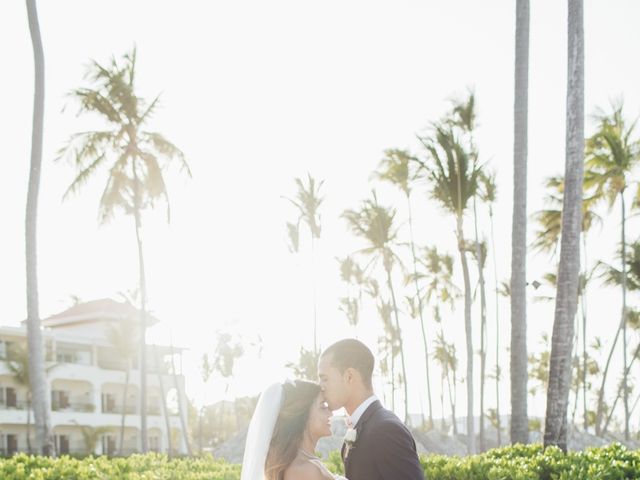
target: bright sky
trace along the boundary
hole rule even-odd
[[[145,243],[150,307],[164,323],[149,336],[191,348],[185,359],[188,394],[198,402],[222,397],[225,388],[219,380],[203,387],[197,367],[202,352],[213,349],[214,331],[225,328],[265,340],[260,362],[252,352],[240,363],[228,395],[255,393],[284,375],[283,362],[296,358],[300,345],[312,346],[310,279],[305,244],[299,257],[288,253],[285,225],[296,214],[281,196],[294,194],[293,178],[308,173],[324,180],[323,232],[317,260],[320,339],[322,346],[353,333],[336,304],[346,291],[340,282],[336,259],[359,248],[339,217],[345,208],[356,207],[373,186],[370,175],[387,147],[418,149],[414,135],[446,111],[448,99],[475,87],[480,125],[476,136],[482,159],[498,171],[499,202],[496,221],[499,279],[508,279],[510,256],[515,1],[330,1],[321,2],[239,0],[231,2],[110,1],[38,2],[46,62],[46,117],[39,229],[39,279],[42,316],[55,313],[69,306],[72,293],[87,301],[136,287],[137,265],[133,220],[121,217],[99,229],[96,211],[104,177],[95,178],[82,193],[62,203],[61,198],[74,173],[70,166],[51,162],[70,134],[98,126],[92,118],[76,117],[74,104],[63,111],[68,90],[83,85],[84,68],[90,58],[104,63],[138,45],[138,88],[147,99],[162,91],[162,106],[151,125],[183,149],[195,175],[191,181],[168,174],[173,223],[167,227],[160,212],[145,217]],[[0,258],[1,324],[14,325],[26,316],[23,227],[30,148],[33,80],[33,62],[24,1],[0,3],[0,44],[5,45],[4,75],[0,76],[0,115],[5,172],[0,178],[0,206],[4,226]],[[531,10],[529,173],[529,212],[542,208],[542,179],[563,172],[566,71],[566,1],[532,1]],[[629,117],[640,113],[640,69],[635,61],[639,39],[640,4],[634,0],[596,1],[585,1],[586,71],[586,112],[623,93]],[[454,252],[453,221],[425,199],[424,189],[417,189],[413,199],[417,241]],[[403,317],[410,362],[411,411],[419,412],[424,380],[418,323]],[[593,333],[608,337],[618,317],[619,295],[600,289],[590,300]],[[590,258],[608,258],[618,237],[619,213],[615,209],[602,231],[592,234]],[[529,348],[537,350],[541,330],[551,332],[553,304],[531,304]],[[446,322],[446,334],[464,351],[462,305]],[[381,322],[368,311],[357,333],[374,347]],[[402,197],[386,187],[378,187],[382,203],[397,205],[399,221],[407,218]],[[551,269],[553,262],[543,256],[529,257],[530,282]],[[493,339],[495,306],[489,291],[489,336]],[[499,306],[503,327],[509,322],[508,302]],[[544,414],[543,398],[529,407],[532,414]],[[483,210],[481,229],[488,235],[488,220]],[[510,330],[501,329],[502,344],[506,347]],[[630,225],[629,238],[636,239],[637,225]],[[504,382],[503,405],[508,403],[508,385]],[[462,385],[458,392],[460,405],[465,405]],[[506,349],[500,362],[509,365]]]

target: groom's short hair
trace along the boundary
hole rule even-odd
[[[330,355],[332,366],[343,372],[348,368],[353,368],[359,372],[366,387],[372,389],[372,377],[374,365],[374,357],[370,349],[363,343],[356,339],[343,339],[331,345],[322,353],[322,357],[326,357]]]

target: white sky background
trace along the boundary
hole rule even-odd
[[[145,217],[145,243],[150,307],[163,322],[150,336],[191,348],[185,359],[188,395],[198,402],[220,398],[225,390],[218,380],[203,388],[198,368],[201,353],[214,347],[215,330],[225,328],[264,338],[261,361],[251,352],[240,363],[229,394],[253,394],[286,374],[282,364],[296,358],[300,345],[312,346],[311,297],[306,243],[298,257],[288,253],[285,225],[296,214],[281,196],[294,194],[294,177],[310,174],[324,180],[323,233],[318,255],[318,311],[321,346],[353,333],[336,304],[345,293],[334,258],[353,252],[360,244],[348,234],[340,214],[367,196],[373,185],[369,178],[387,147],[418,149],[414,135],[446,111],[448,99],[475,86],[480,126],[476,135],[482,159],[498,171],[499,202],[495,218],[499,279],[509,277],[511,225],[515,1],[353,1],[349,2],[251,1],[219,2],[119,1],[65,1],[38,3],[46,63],[46,106],[44,151],[39,218],[39,280],[42,317],[65,309],[72,293],[87,301],[136,287],[137,261],[132,219],[120,217],[105,227],[97,226],[97,207],[105,176],[97,177],[78,195],[63,203],[60,199],[75,174],[69,165],[51,161],[71,133],[97,127],[94,120],[76,117],[73,103],[62,113],[66,92],[81,85],[89,58],[104,63],[138,45],[138,91],[148,99],[162,91],[162,106],[151,124],[184,150],[195,177],[189,181],[170,172],[167,179],[172,206],[172,224],[165,225],[161,211]],[[0,45],[4,45],[4,73],[0,78],[0,122],[5,170],[0,178],[0,211],[3,222],[0,283],[2,324],[15,325],[26,316],[23,227],[30,149],[33,82],[33,60],[24,2],[0,3]],[[529,213],[542,208],[543,178],[563,172],[566,77],[566,1],[531,1],[529,132]],[[640,2],[585,1],[586,71],[586,112],[623,93],[628,117],[640,114],[640,70],[636,62],[639,39]],[[426,198],[423,187],[413,195],[417,242],[435,244],[455,255],[454,222]],[[609,338],[619,318],[619,294],[599,288],[590,298],[590,332]],[[423,361],[418,324],[404,315],[412,411],[420,412],[419,390],[424,390]],[[618,238],[619,214],[617,208],[590,240],[590,257],[608,259]],[[551,332],[553,304],[529,305],[529,346],[537,350],[541,331]],[[446,334],[457,343],[464,373],[463,304],[446,321]],[[357,334],[375,346],[380,320],[368,311]],[[378,187],[382,204],[395,204],[401,222],[407,217],[403,198],[388,187]],[[552,269],[553,262],[544,256],[529,257],[529,281]],[[508,346],[509,303],[500,304],[502,346]],[[495,305],[489,288],[489,338],[494,338]],[[544,401],[530,402],[530,414],[544,414]],[[504,381],[502,411],[508,410],[508,384]],[[438,372],[433,371],[434,401],[437,406]],[[488,219],[483,210],[481,228],[488,236]],[[628,239],[636,239],[637,224],[630,224]],[[458,388],[459,405],[464,406],[464,387]],[[503,349],[501,365],[508,366],[508,353]],[[474,328],[478,334],[479,314],[475,309]],[[495,404],[492,386],[486,403]]]

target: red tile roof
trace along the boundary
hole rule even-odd
[[[97,321],[102,320],[116,320],[128,317],[138,318],[141,312],[129,302],[118,302],[109,298],[104,298],[87,302],[79,303],[59,313],[50,316],[42,320],[42,325],[46,327],[55,327],[55,326]],[[148,325],[152,325],[158,322],[156,318],[148,314]]]

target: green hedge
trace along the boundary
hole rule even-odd
[[[620,444],[563,455],[556,447],[543,450],[542,445],[531,445],[520,445],[492,450],[480,455],[469,457],[449,457],[438,455],[423,456],[421,460],[426,479],[449,480],[609,480],[640,479],[640,451],[630,451]],[[88,457],[84,459],[76,459],[65,456],[56,459],[19,454],[11,458],[0,460],[0,479],[23,480],[87,480],[91,479],[162,480],[178,479],[191,480],[239,480],[241,467],[212,457],[172,459],[160,454],[136,455],[126,458]],[[328,468],[337,473],[343,473],[339,453],[333,452],[327,461]]]
[[[23,480],[91,480],[95,479],[150,480],[171,480],[175,479],[194,480],[238,480],[240,476],[240,466],[213,459],[209,457],[195,458],[169,459],[164,455],[150,453],[146,455],[135,455],[125,458],[89,457],[80,460],[66,456],[55,458],[31,456],[20,454],[8,459],[0,460],[0,479]]]
[[[470,457],[450,457],[435,455],[423,457],[422,462],[426,479],[451,480],[575,480],[591,479],[595,480],[640,479],[640,451],[630,451],[620,444],[613,444],[607,447],[588,449],[582,452],[571,452],[565,455],[559,449],[552,447],[545,449],[539,444],[519,445],[491,450],[483,454]]]

